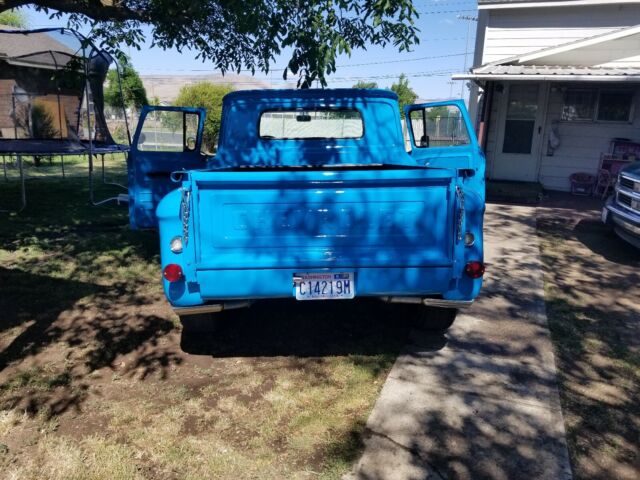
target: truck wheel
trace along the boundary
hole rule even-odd
[[[218,324],[218,319],[216,314],[206,313],[204,314],[200,314],[184,316],[179,316],[183,327],[183,334],[202,333],[212,333],[216,331]]]
[[[452,308],[426,307],[421,307],[415,318],[416,327],[425,330],[437,332],[444,332],[452,325],[459,310]]]

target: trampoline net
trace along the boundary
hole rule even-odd
[[[112,151],[123,150],[128,147],[116,143],[109,132],[104,113],[104,100],[103,87],[112,59],[110,55],[97,49],[81,35],[69,29],[46,29],[26,31],[3,28],[0,32],[0,153],[77,153],[87,151],[90,145],[93,150]]]

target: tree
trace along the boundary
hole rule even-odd
[[[435,122],[437,118],[448,118],[450,115],[449,109],[445,106],[438,106],[427,109],[427,115],[430,120]]]
[[[22,12],[18,10],[12,9],[10,10],[5,10],[0,13],[0,25],[10,26],[23,29],[28,28],[28,20],[26,15]],[[0,0],[0,11],[2,4]]]
[[[399,78],[397,83],[392,84],[391,89],[393,91],[398,95],[399,101],[400,113],[402,117],[403,114],[404,106],[414,104],[418,96],[416,92],[409,86],[409,81],[405,74],[401,74]]]
[[[193,106],[206,108],[207,112],[203,135],[203,143],[206,150],[213,151],[217,142],[220,129],[223,97],[233,90],[231,86],[227,85],[214,84],[210,82],[195,83],[197,84],[183,86],[180,91],[177,98],[173,103],[177,106]]]
[[[105,102],[108,106],[121,109],[133,107],[138,110],[144,105],[148,104],[148,101],[145,88],[137,72],[132,65],[128,57],[122,54],[119,59],[120,71],[120,81],[122,89],[122,96],[120,93],[120,85],[118,81],[118,74],[115,69],[111,69],[107,74],[107,86],[104,93]]]
[[[139,49],[145,37],[142,27],[146,23],[152,26],[152,43],[164,49],[194,50],[198,59],[212,63],[215,70],[239,72],[243,67],[252,72],[259,71],[268,72],[275,59],[285,49],[290,55],[283,77],[290,73],[299,76],[299,87],[310,87],[317,78],[325,87],[326,76],[336,71],[336,57],[340,54],[350,54],[353,49],[363,49],[371,44],[383,46],[392,45],[400,51],[405,51],[418,42],[417,29],[414,22],[418,15],[412,0],[337,0],[333,1],[319,0],[292,1],[288,0],[246,0],[242,1],[192,0],[0,0],[0,11],[27,4],[34,4],[36,9],[55,15],[70,14],[68,23],[71,28],[90,27],[94,41],[113,53],[122,44]]]
[[[375,82],[369,82],[360,80],[355,84],[354,83],[353,88],[366,89],[377,89],[379,85]]]

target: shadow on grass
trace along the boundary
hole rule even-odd
[[[81,405],[90,380],[89,374],[104,367],[113,368],[117,358],[127,355],[128,372],[140,379],[155,373],[164,377],[171,366],[181,362],[181,353],[158,342],[175,327],[167,313],[152,307],[162,299],[155,274],[158,257],[157,236],[156,232],[133,232],[129,230],[126,206],[93,207],[88,202],[86,179],[48,180],[29,180],[29,207],[20,215],[0,215],[0,251],[2,262],[0,269],[0,389],[3,406],[23,408],[32,414],[44,408],[52,416]],[[10,188],[0,192],[0,199],[5,200],[13,193]]]
[[[170,367],[182,362],[180,353],[159,345],[159,340],[175,328],[172,322],[156,315],[131,310],[130,305],[143,304],[148,300],[123,284],[108,287],[32,274],[15,269],[0,268],[0,282],[4,287],[0,303],[3,319],[1,326],[11,340],[0,353],[0,391],[3,408],[18,408],[32,414],[44,411],[47,417],[59,415],[72,408],[79,409],[85,398],[90,382],[89,374],[104,367],[114,369],[116,359],[125,355],[130,355],[128,369],[141,379],[155,373],[165,378]],[[59,356],[66,351],[67,357],[61,366]],[[14,336],[8,334],[13,327],[20,331]]]
[[[575,226],[573,232],[576,238],[593,252],[612,262],[623,265],[634,266],[640,266],[640,250],[634,247],[617,236],[611,228],[597,219],[582,219]]]
[[[545,267],[547,314],[559,369],[561,399],[567,425],[568,443],[576,479],[637,478],[638,454],[638,435],[637,426],[640,421],[640,408],[637,399],[640,394],[640,360],[638,356],[640,329],[638,308],[640,252],[619,238],[607,227],[600,222],[596,210],[593,215],[577,219],[567,215],[547,214],[538,219],[538,230],[542,240],[542,257]]]

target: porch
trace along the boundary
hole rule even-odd
[[[614,151],[613,139],[626,139],[632,143],[640,141],[640,117],[636,115],[639,105],[638,84],[631,82],[566,82],[544,81],[501,80],[485,82],[478,126],[478,133],[487,158],[487,178],[495,180],[538,182],[547,190],[570,191],[570,175],[579,171],[596,175],[603,164],[615,160],[614,172],[619,165],[636,159],[636,150]]]
[[[640,100],[638,93],[640,82],[640,25],[634,25],[582,39],[503,59],[473,68],[471,72],[452,76],[454,80],[470,80],[474,82],[470,104],[472,111],[476,103],[473,94],[479,86],[482,91],[477,118],[478,135],[487,157],[487,175],[492,180],[539,181],[545,189],[567,191],[572,187],[569,178],[573,173],[581,172],[596,175],[606,154],[618,153],[617,162],[631,161],[640,156],[640,145],[623,152],[613,152],[613,139],[626,139],[628,143],[640,143],[640,118],[635,114]]]

